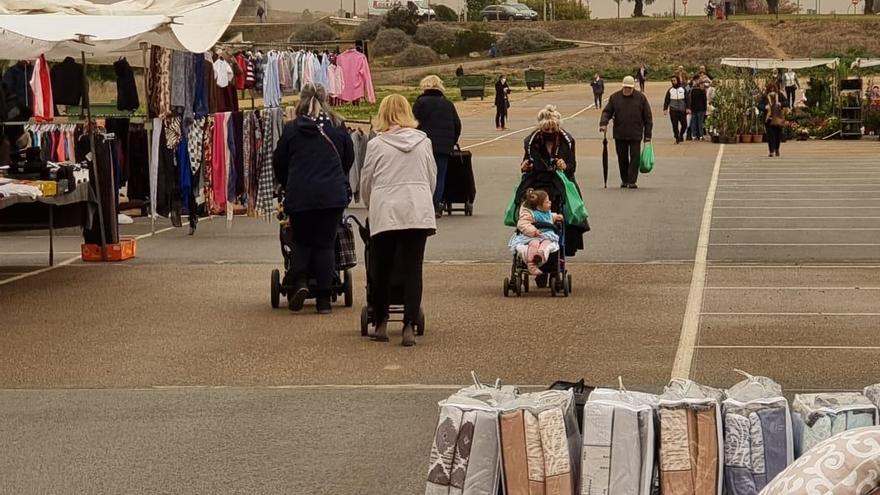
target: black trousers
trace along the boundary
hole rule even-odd
[[[637,184],[640,162],[641,145],[641,141],[637,140],[622,140],[616,139],[615,143],[619,166],[621,181],[624,184]]]
[[[768,140],[768,147],[770,153],[774,153],[779,152],[781,146],[783,129],[782,127],[766,125],[766,129]]]
[[[785,89],[788,101],[789,108],[794,108],[797,86],[786,86]]]
[[[496,105],[496,115],[495,119],[496,123],[496,128],[502,128],[506,127],[506,123],[508,111],[506,105],[502,106]]]
[[[335,262],[335,246],[337,227],[341,222],[344,208],[327,209],[296,212],[290,215],[292,238],[292,254],[290,270],[293,284],[298,287],[306,287],[309,280],[314,279],[318,297],[329,297],[336,269]]]
[[[686,132],[689,131],[686,112],[680,111],[670,110],[669,114],[672,125],[675,138],[677,142],[684,140]]]
[[[371,302],[374,312],[374,321],[378,323],[387,321],[389,306],[392,302],[397,303],[402,301],[392,301],[392,288],[396,285],[402,286],[402,294],[404,309],[404,324],[413,324],[418,321],[422,298],[424,252],[429,231],[420,229],[403,230],[384,232],[371,237]]]
[[[602,105],[603,93],[594,93],[594,103],[596,108],[600,110],[602,110]]]

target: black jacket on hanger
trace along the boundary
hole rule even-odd
[[[8,69],[3,76],[3,83],[6,85],[5,90],[10,101],[8,103],[14,102],[16,106],[20,109],[20,114],[16,118],[23,121],[29,119],[32,114],[31,107],[31,103],[33,100],[33,95],[29,84],[33,74],[33,65],[24,61],[20,61]],[[10,93],[14,95],[16,99],[9,98]]]
[[[131,67],[125,58],[122,58],[113,64],[115,73],[117,78],[117,110],[136,111],[140,106],[137,88],[133,71]]]
[[[83,75],[83,66],[75,61],[73,57],[66,57],[63,62],[56,64],[51,68],[50,73],[54,103],[58,105],[73,105],[78,106],[81,104],[84,91]]]

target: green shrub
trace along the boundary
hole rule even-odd
[[[361,24],[355,29],[354,36],[356,40],[375,40],[383,24],[383,17],[373,17]]]
[[[435,12],[436,16],[436,20],[443,22],[458,22],[458,14],[452,9],[445,5],[439,4],[437,5],[433,5],[432,7]]]
[[[486,52],[496,40],[494,36],[486,31],[480,24],[473,24],[469,29],[455,32],[455,39],[452,56],[465,56],[472,52]]]
[[[455,43],[456,37],[454,31],[438,23],[423,24],[419,26],[414,37],[414,42],[418,44],[427,46],[431,48],[436,52],[448,55],[452,53]]]
[[[498,44],[498,50],[503,55],[515,55],[535,52],[548,49],[553,47],[557,44],[555,38],[546,31],[537,29],[513,28],[502,38]]]
[[[296,41],[331,41],[338,38],[338,34],[328,25],[321,23],[314,23],[301,26],[295,31],[293,36]]]
[[[378,56],[392,55],[401,53],[411,45],[411,39],[406,33],[399,29],[394,28],[386,29],[379,30],[377,37],[371,46],[372,53]]]
[[[556,11],[555,16],[555,20],[582,20],[590,18],[590,9],[583,4],[585,3],[578,0],[556,0],[554,4]],[[539,13],[539,17],[543,17],[544,0],[526,0],[523,2],[533,10]]]
[[[383,27],[390,29],[399,29],[409,35],[415,35],[420,20],[417,8],[412,2],[405,6],[398,4],[388,11],[383,17]]]
[[[410,67],[428,65],[435,63],[439,60],[439,55],[432,49],[426,46],[412,44],[395,57],[394,62],[394,66],[405,67]]]

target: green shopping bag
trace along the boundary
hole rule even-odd
[[[569,180],[562,170],[557,170],[557,175],[560,179],[565,189],[566,199],[563,209],[563,215],[568,225],[582,226],[587,224],[588,213],[580,193],[575,183]]]
[[[649,173],[653,170],[655,163],[655,155],[652,143],[647,143],[641,153],[640,166],[640,172],[645,174]]]
[[[516,227],[518,220],[518,203],[519,203],[517,195],[520,186],[517,184],[514,188],[509,205],[505,211],[504,221],[504,225],[510,227]]]

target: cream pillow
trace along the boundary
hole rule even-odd
[[[873,495],[880,487],[880,426],[851,430],[840,434],[818,444],[801,457],[778,476],[762,491],[760,495]]]

